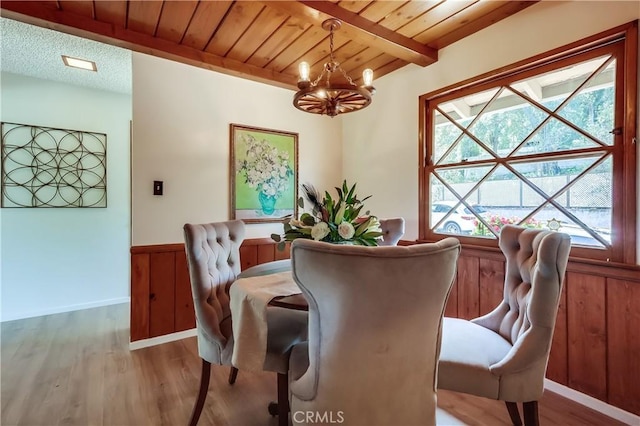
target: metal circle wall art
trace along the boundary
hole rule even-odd
[[[2,207],[107,207],[106,179],[106,134],[9,123],[2,123],[2,172],[1,176],[2,192]]]

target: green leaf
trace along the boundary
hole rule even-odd
[[[337,212],[336,210],[335,216],[332,221],[336,223],[335,224],[339,225],[343,220],[345,216],[345,212],[346,206],[340,200],[336,206]]]
[[[356,201],[354,200],[353,199],[356,186],[356,184],[354,184],[349,191],[347,198],[348,201]],[[346,185],[346,180],[345,182],[345,187]]]
[[[355,236],[357,237],[361,236],[361,234],[365,232],[370,225],[372,220],[372,217],[370,217],[355,228]]]
[[[351,221],[355,220],[358,217],[363,206],[359,206],[359,207],[353,210],[351,210],[350,217],[348,220]]]
[[[297,203],[298,207],[302,208],[303,210],[304,206],[304,199],[303,197],[299,197]]]
[[[281,240],[281,235],[273,233],[271,235],[271,239],[276,242],[280,242]]]
[[[315,218],[311,215],[308,213],[303,213],[300,219],[303,224],[307,226],[311,226],[315,225]]]
[[[333,201],[329,193],[325,191],[325,205],[327,210],[327,214],[330,221],[333,219],[334,205]]]
[[[383,233],[378,231],[371,231],[363,233],[361,237],[364,238],[370,239],[374,239],[383,235]]]
[[[286,246],[286,243],[283,241],[282,241],[277,244],[277,249],[280,251],[284,251]]]
[[[288,223],[284,223],[284,231],[286,234],[286,232],[291,230],[293,229],[291,225],[287,222]]]
[[[297,230],[298,233],[302,235],[311,235],[311,228],[301,228]]]

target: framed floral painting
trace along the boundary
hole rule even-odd
[[[290,132],[230,124],[231,178],[231,219],[241,219],[247,223],[272,222],[282,221],[286,217],[297,217],[298,157],[298,134]]]

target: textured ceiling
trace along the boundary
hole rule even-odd
[[[1,38],[0,67],[2,71],[103,90],[131,94],[131,52],[125,49],[30,25],[0,17]],[[97,65],[98,71],[94,72],[72,68],[65,66],[61,58],[62,54],[94,61]]]

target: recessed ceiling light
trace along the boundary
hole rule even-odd
[[[62,59],[66,66],[92,71],[97,71],[97,67],[95,62],[77,58],[70,57],[62,54]]]

